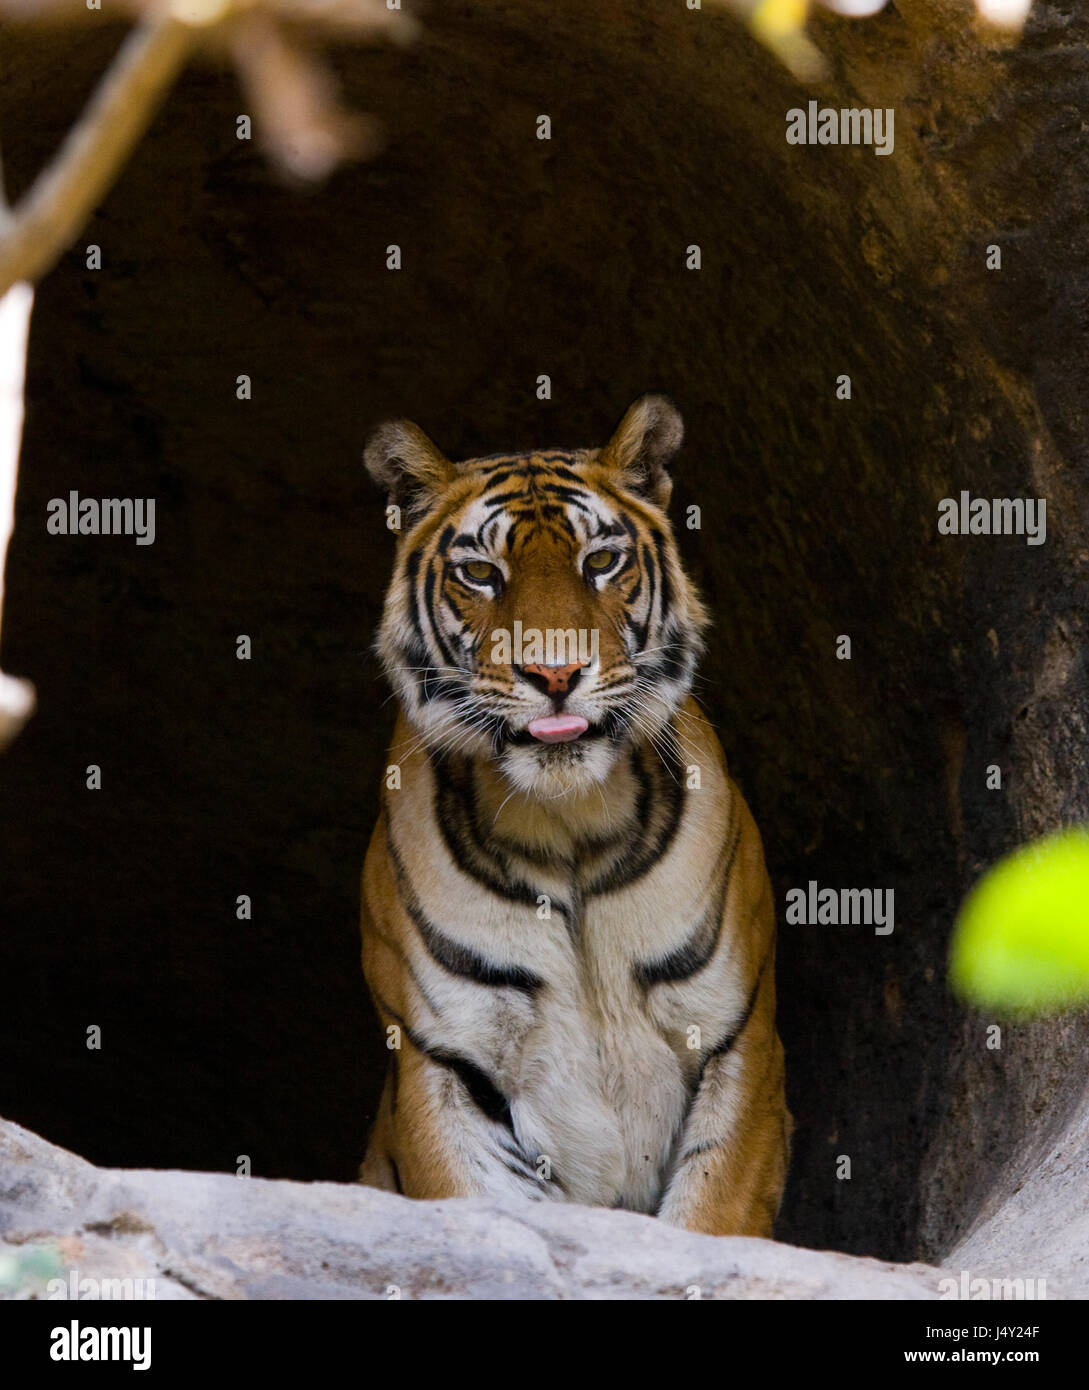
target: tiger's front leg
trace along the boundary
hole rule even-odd
[[[444,1042],[401,946],[406,924],[396,895],[394,870],[387,852],[387,816],[383,810],[371,842],[363,872],[363,968],[388,1043],[389,1066],[376,1120],[359,1174],[362,1182],[422,1200],[503,1193],[527,1197],[560,1198],[563,1192],[537,1156],[524,1151],[516,1136],[508,1098],[500,1093],[485,1068],[473,1060],[476,1041],[470,1032],[456,1043]]]
[[[462,1058],[437,1060],[403,1037],[403,1046],[394,1055],[381,1100],[378,1116],[359,1175],[362,1182],[422,1200],[503,1193],[533,1198],[559,1198],[563,1196],[542,1165],[522,1149],[515,1136],[508,1108],[484,1076]]]
[[[660,1218],[672,1224],[708,1234],[771,1237],[784,1186],[789,1156],[792,1121],[785,1102],[783,1049],[775,1028],[774,963],[771,959],[762,973],[752,1014],[734,1044],[708,1058],[699,1087],[677,1149],[673,1172],[657,1213]]]

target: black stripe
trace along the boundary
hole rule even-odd
[[[531,995],[543,986],[543,978],[520,966],[502,966],[488,960],[466,945],[455,941],[431,921],[422,910],[411,888],[406,870],[393,840],[392,828],[387,821],[387,846],[394,869],[398,894],[405,909],[418,931],[426,949],[434,961],[453,975],[483,985],[515,988]]]
[[[511,1174],[524,1181],[529,1181],[534,1183],[539,1186],[542,1185],[542,1181],[536,1174],[536,1173],[505,1158],[501,1158],[500,1161],[503,1165]]]
[[[500,1137],[499,1144],[505,1156],[501,1160],[506,1168],[520,1178],[527,1179],[539,1185],[543,1185],[544,1180],[538,1174],[528,1155],[521,1149],[512,1134],[508,1139],[505,1135]]]
[[[520,1177],[528,1177],[541,1187],[545,1187],[549,1183],[554,1183],[565,1196],[567,1189],[561,1178],[556,1175],[556,1170],[549,1164],[549,1177],[542,1177],[538,1174],[535,1162],[513,1135],[500,1134],[499,1139],[499,1147],[510,1158],[505,1167]],[[537,1162],[540,1162],[541,1155],[537,1154]]]
[[[495,471],[493,476],[489,477],[488,486],[489,489],[501,486],[517,475],[513,469],[508,468]],[[486,492],[481,500],[486,500],[487,494]]]
[[[485,502],[494,510],[500,509],[508,503],[525,499],[527,495],[524,489],[502,493],[497,496],[486,496],[480,500]]]
[[[390,1155],[388,1160],[392,1173],[397,1194],[404,1196],[405,1194],[398,1167],[394,1158]]]
[[[408,614],[412,633],[406,653],[409,659],[407,665],[414,667],[432,667],[431,650],[426,639],[420,619],[420,604],[418,592],[420,557],[419,552],[413,552],[407,559],[405,567],[405,579],[409,589]],[[422,703],[428,703],[437,698],[452,698],[460,693],[458,686],[443,674],[427,669],[422,671],[414,670],[407,673],[417,685]],[[457,661],[448,661],[448,665],[455,666]]]
[[[696,928],[683,944],[668,954],[652,961],[638,964],[633,968],[636,980],[644,989],[660,983],[683,981],[690,978],[707,965],[716,952],[724,925],[723,913],[729,888],[731,873],[741,834],[741,815],[735,817],[734,833],[727,855],[721,885],[712,903]]]
[[[529,470],[540,471],[540,464],[530,462],[536,458],[550,465],[548,471],[560,473],[568,472],[577,477],[572,468],[563,468],[564,464],[573,465],[576,456],[572,451],[548,450],[522,454],[498,453],[485,455],[465,461],[465,467],[470,474],[477,471],[477,465],[485,465],[478,470],[482,475],[502,467],[512,467],[524,472]]]
[[[685,1150],[678,1160],[678,1166],[696,1157],[720,1147],[725,1143],[726,1139],[715,1139],[698,1143]]]
[[[584,510],[592,510],[583,505],[592,499],[592,494],[586,489],[560,483],[547,482],[540,485],[539,491],[549,496],[578,505]]]
[[[660,635],[666,635],[666,631],[677,632],[677,639],[662,643],[652,661],[640,663],[638,681],[649,692],[657,682],[663,680],[676,683],[684,683],[690,676],[695,664],[695,657],[691,641],[691,635],[673,626]],[[681,652],[680,657],[674,652]]]
[[[669,576],[668,557],[666,553],[666,543],[664,535],[658,531],[654,531],[653,538],[657,557],[660,569],[661,597],[660,610],[663,622],[667,612],[672,606],[673,597],[671,582]]]
[[[689,979],[708,964],[718,944],[723,924],[721,910],[726,890],[724,883],[722,893],[701,920],[687,941],[670,953],[649,962],[637,964],[633,969],[636,982],[645,989],[661,983],[674,983]]]
[[[561,529],[566,534],[573,534],[566,510],[557,504],[552,503],[538,502],[534,515],[516,519],[513,529],[522,522],[529,524],[535,521],[545,520],[563,523]]]
[[[733,1048],[744,1032],[752,1016],[771,952],[770,948],[759,970],[744,1012],[731,1032],[707,1052],[701,1065],[700,1074],[700,1085],[709,1062],[714,1059],[725,1055]]]
[[[639,561],[641,574],[647,582],[647,595],[644,619],[640,622],[635,620],[637,643],[640,651],[647,645],[653,623],[656,598],[658,590],[657,571],[649,548],[640,543],[635,550]]]
[[[630,846],[626,852],[584,890],[589,896],[616,891],[629,885],[647,873],[665,854],[678,828],[685,805],[685,791],[683,783],[683,768],[677,754],[675,739],[670,729],[667,747],[652,759],[649,773],[643,761],[643,747],[633,747],[631,757],[633,774],[639,784],[636,823],[644,831]]]
[[[418,667],[431,665],[430,652],[419,619],[417,608],[417,587],[420,557],[416,551],[408,556],[405,567],[405,582],[408,589],[408,615],[412,630],[412,636],[408,644],[409,666]],[[408,673],[411,679],[419,686],[422,699],[426,702],[432,697],[428,694],[431,672],[414,670]]]
[[[435,640],[446,664],[456,669],[459,664],[457,654],[451,649],[438,620],[435,608],[436,569],[433,562],[428,567],[424,582],[424,605]],[[449,687],[449,680],[442,682]]]
[[[501,1093],[483,1070],[473,1062],[456,1054],[424,1049],[429,1059],[453,1072],[462,1083],[474,1103],[489,1120],[502,1124],[513,1132],[513,1123],[509,1099]]]
[[[643,571],[648,577],[648,591],[647,624],[648,630],[654,622],[656,605],[658,608],[659,625],[661,620],[662,610],[658,603],[660,582],[660,578],[654,553],[650,547],[644,544],[639,547],[639,554]]]
[[[489,852],[480,836],[477,824],[475,794],[471,777],[459,777],[452,760],[435,754],[431,759],[435,780],[434,811],[445,845],[460,870],[504,900],[537,907],[538,893],[534,888],[508,874],[506,864]],[[550,907],[565,919],[569,931],[573,930],[573,912],[569,907],[553,898]]]
[[[516,834],[508,834],[495,831],[490,837],[490,842],[520,856],[539,869],[562,870],[570,871],[572,867],[572,856],[563,850],[531,842],[524,842],[518,838]],[[576,849],[580,850],[586,842],[576,841]],[[532,735],[527,743],[532,745]]]
[[[488,1118],[502,1124],[513,1132],[513,1122],[510,1110],[510,1101],[497,1088],[480,1066],[464,1057],[432,1047],[401,1018],[372,987],[372,994],[375,1001],[394,1021],[417,1051],[434,1063],[453,1072],[463,1084],[471,1099]]]
[[[408,1026],[400,1015],[396,1013],[383,997],[378,994],[375,989],[371,985],[371,991],[373,999],[376,1005],[392,1018],[395,1024],[407,1035],[409,1034]]]
[[[422,981],[413,963],[405,952],[400,941],[387,940],[390,947],[395,950],[409,977],[432,1014],[437,1018],[441,1016],[442,1010],[431,996]]]
[[[481,531],[485,530],[501,517],[508,517],[513,519],[514,513],[506,504],[502,503],[494,506],[487,512],[481,523]],[[524,494],[514,494],[519,497]]]
[[[687,1109],[679,1127],[679,1133],[684,1133],[703,1086],[708,1065],[716,1058],[728,1054],[743,1034],[753,1014],[765,972],[774,947],[774,940],[762,962],[743,1014],[730,1033],[705,1054],[699,1072],[690,1087],[690,1099]],[[677,1166],[716,1147],[726,1140],[716,1141],[700,1141],[684,1150],[677,1161]]]

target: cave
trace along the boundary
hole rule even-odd
[[[816,91],[799,83],[728,13],[648,0],[463,0],[428,8],[413,46],[337,46],[328,53],[348,104],[381,123],[383,148],[310,188],[286,183],[236,125],[245,103],[229,65],[207,61],[186,70],[88,227],[36,292],[15,535],[8,559],[2,665],[37,686],[38,712],[0,760],[5,958],[0,1114],[104,1166],[232,1171],[243,1154],[260,1177],[352,1181],[380,1090],[386,1051],[359,972],[358,885],[394,713],[371,646],[393,555],[382,507],[361,466],[368,432],[393,415],[415,420],[450,456],[603,443],[629,403],[648,390],[670,395],[687,424],[672,505],[687,563],[715,620],[698,690],[762,831],[779,912],[778,988],[795,1150],[777,1236],[795,1244],[899,1261],[943,1259],[1017,1197],[1044,1234],[1060,1220],[1044,1159],[1083,1119],[1084,1016],[1011,1025],[988,1047],[988,1018],[953,1001],[945,978],[949,935],[962,897],[987,866],[1026,838],[1089,815],[1086,646],[1089,500],[1084,418],[1089,150],[1080,134],[1089,23],[1068,3],[1037,4],[1018,44],[991,41],[956,6],[905,0],[864,21],[819,14],[811,27],[833,70]],[[6,49],[0,103],[8,193],[18,194],[57,147],[122,38],[122,26],[22,31]],[[155,544],[47,532],[48,503],[70,495],[156,498]],[[788,891],[809,884],[893,890],[896,928],[790,925],[781,910]],[[896,110],[894,150],[788,143],[788,112],[820,104]],[[939,532],[940,502],[961,496],[1047,499],[1047,540]]]

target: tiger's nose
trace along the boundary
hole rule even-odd
[[[527,664],[518,669],[531,681],[551,697],[564,696],[570,693],[577,681],[581,670],[588,663],[579,661],[564,665],[550,666],[539,664]]]

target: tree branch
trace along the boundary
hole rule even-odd
[[[24,410],[23,391],[26,350],[33,291],[29,284],[20,283],[0,298],[0,614],[2,618],[5,557],[13,526],[18,463]],[[33,686],[0,672],[0,749],[9,741],[33,711],[35,699]]]
[[[170,17],[148,17],[131,31],[81,117],[51,161],[15,208],[0,213],[0,297],[18,281],[36,282],[70,246],[147,127],[163,94],[191,53],[196,38],[193,28]]]

